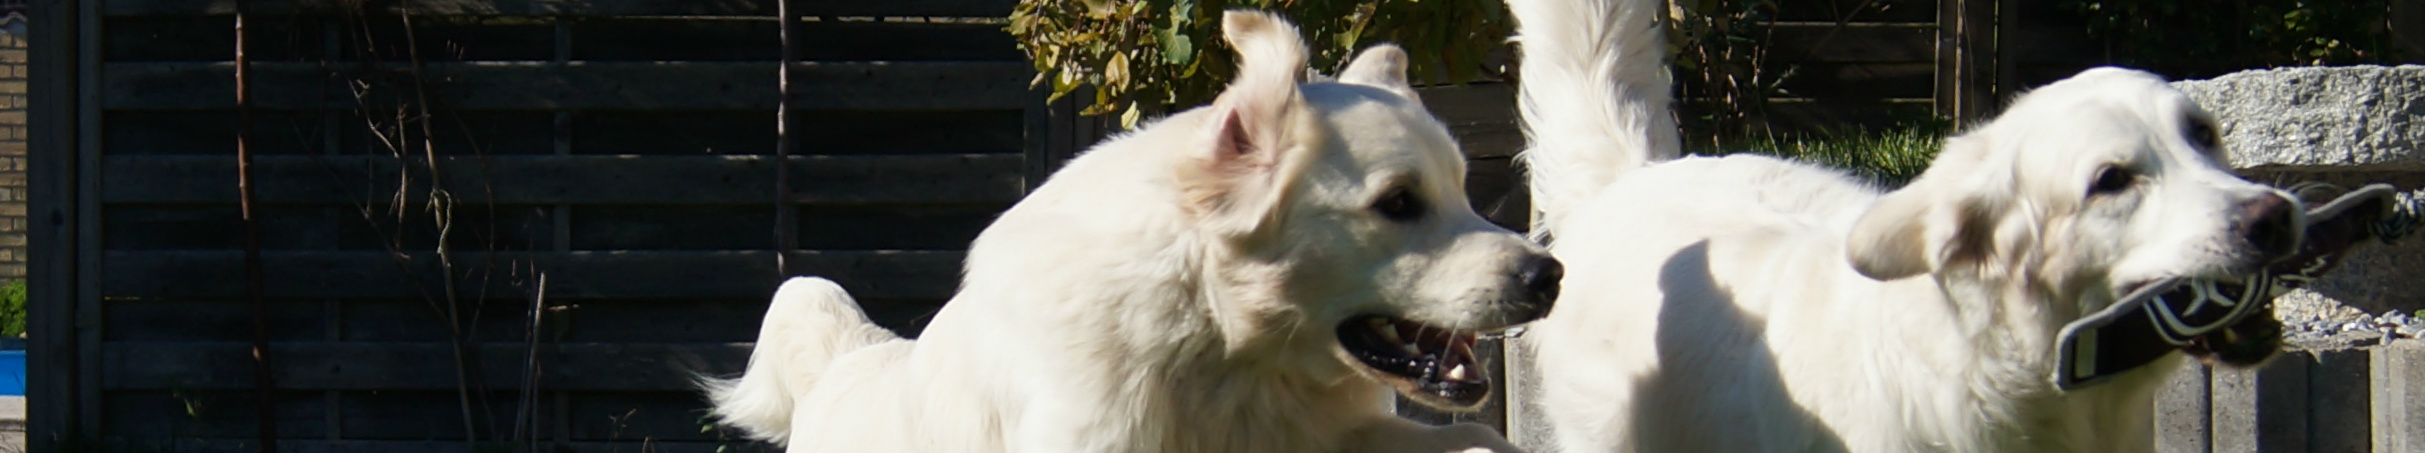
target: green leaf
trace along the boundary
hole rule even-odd
[[[1162,39],[1162,51],[1165,62],[1175,65],[1190,65],[1195,59],[1195,49],[1191,38],[1184,34],[1173,34]]]
[[[1130,84],[1129,71],[1129,61],[1125,53],[1114,53],[1106,63],[1104,71],[1105,83],[1110,86],[1119,87],[1125,87]]]

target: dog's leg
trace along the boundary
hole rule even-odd
[[[1380,417],[1358,430],[1350,451],[1358,453],[1521,453],[1525,451],[1509,443],[1502,435],[1486,426],[1470,423],[1462,423],[1445,426],[1432,426],[1394,417]]]

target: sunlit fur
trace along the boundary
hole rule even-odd
[[[880,334],[837,287],[816,279],[794,280],[776,296],[750,367],[741,379],[708,383],[719,420],[797,452],[1441,452],[1513,450],[1494,432],[1478,425],[1425,426],[1392,416],[1391,387],[1341,354],[1334,327],[1355,315],[1389,315],[1439,326],[1486,329],[1508,326],[1507,294],[1522,290],[1507,275],[1547,252],[1475,215],[1463,195],[1464,162],[1444,128],[1423,109],[1404,80],[1404,52],[1385,46],[1368,50],[1335,82],[1304,83],[1305,51],[1293,26],[1264,14],[1232,12],[1223,25],[1243,64],[1237,81],[1211,106],[1180,113],[1099,145],[1073,161],[987,228],[973,243],[962,288],[914,341]],[[1376,197],[1403,186],[1419,194],[1428,215],[1412,223],[1384,219],[1369,208]]]
[[[2180,366],[2180,354],[2095,387],[2063,394],[2050,384],[2055,334],[2063,324],[2111,303],[2124,287],[2165,276],[2223,277],[2264,260],[2234,229],[2251,200],[2288,195],[2242,180],[2218,162],[2220,150],[2201,148],[2190,131],[2208,116],[2153,74],[2120,69],[2094,69],[2023,95],[1999,118],[1951,139],[1931,168],[1909,186],[1888,193],[1834,170],[1766,157],[1678,158],[1667,103],[1660,25],[1665,3],[1654,0],[1511,0],[1524,51],[1521,110],[1532,145],[1524,155],[1553,250],[1569,269],[1559,307],[1524,339],[1537,352],[1545,409],[1566,452],[1987,451],[2151,451],[2152,397],[2166,375]],[[2096,194],[2090,186],[2109,164],[2135,176],[2123,191]]]

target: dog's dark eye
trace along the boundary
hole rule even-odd
[[[1370,208],[1375,212],[1392,221],[1404,223],[1418,220],[1424,214],[1425,206],[1419,198],[1410,190],[1404,187],[1394,189],[1374,202]]]
[[[2191,141],[2203,150],[2211,150],[2218,149],[2220,142],[2219,134],[2214,126],[2209,122],[2201,120],[2193,120],[2189,128],[2188,134]]]
[[[2100,170],[2090,189],[2090,195],[2110,194],[2128,189],[2137,179],[2135,174],[2124,168],[2117,166],[2108,166]]]

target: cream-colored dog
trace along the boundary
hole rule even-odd
[[[1998,119],[1950,139],[1933,165],[1908,187],[1886,193],[1837,171],[1765,157],[1677,158],[1658,16],[1665,8],[1658,0],[1510,0],[1523,45],[1521,110],[1533,146],[1524,155],[1554,253],[1570,267],[1563,301],[1523,339],[1535,349],[1554,435],[1567,452],[2034,451],[2116,452],[2152,450],[2152,396],[2184,353],[2091,387],[2063,393],[2050,382],[2058,329],[2145,283],[2168,277],[2228,278],[2256,268],[2297,247],[2300,207],[2286,193],[2240,179],[2222,164],[2212,118],[2153,74],[2120,69],[2094,69],[2023,95]],[[2241,363],[2261,361],[2277,338],[2202,338],[2187,355]],[[2264,348],[2252,357],[2213,354],[2218,348],[2251,340]]]
[[[1224,33],[1242,60],[1237,80],[1210,106],[1181,113],[1100,145],[1079,157],[987,228],[971,246],[963,287],[914,342],[871,324],[840,288],[821,279],[795,279],[778,291],[744,377],[709,383],[716,417],[755,436],[805,452],[1428,452],[1513,450],[1498,435],[1479,425],[1428,427],[1391,415],[1391,390],[1445,409],[1477,406],[1491,391],[1472,349],[1476,335],[1541,317],[1555,296],[1559,267],[1543,250],[1475,215],[1463,194],[1464,161],[1444,128],[1424,110],[1404,78],[1405,54],[1393,47],[1370,48],[1334,82],[1305,83],[1305,49],[1293,25],[1260,13],[1231,12],[1223,18]]]

